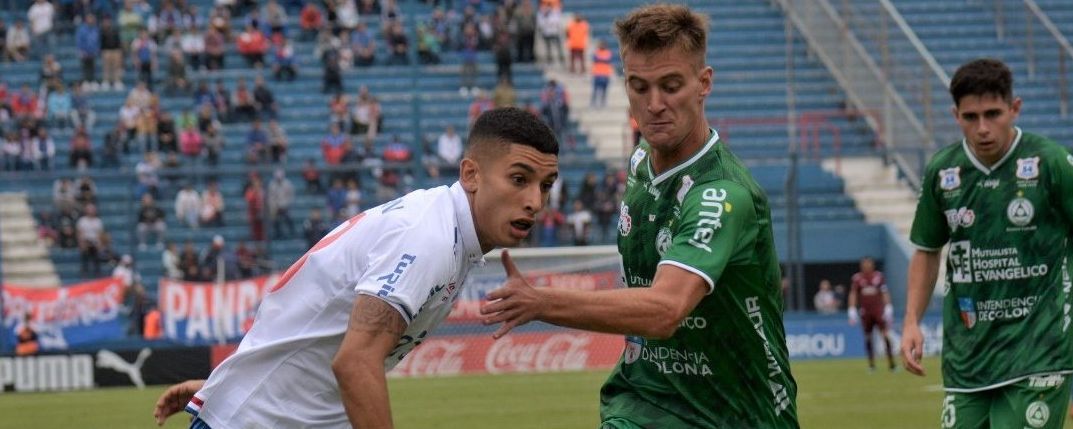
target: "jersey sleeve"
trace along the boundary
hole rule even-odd
[[[939,203],[939,196],[937,195],[936,182],[938,178],[938,170],[930,164],[925,171],[910,234],[910,242],[921,250],[932,251],[938,251],[949,239],[949,229]]]
[[[369,266],[353,287],[358,293],[377,297],[396,308],[408,324],[413,320],[430,295],[430,290],[450,277],[452,256],[451,249],[442,250],[435,240],[430,239],[427,228],[416,226],[403,226],[381,235],[374,249],[375,254],[369,255]]]
[[[1054,149],[1055,155],[1051,157],[1049,164],[1051,165],[1050,184],[1049,194],[1052,202],[1060,213],[1062,219],[1067,227],[1067,231],[1073,231],[1073,198],[1069,198],[1073,193],[1073,154],[1071,154],[1064,148],[1058,147]]]
[[[673,265],[694,273],[703,278],[707,284],[711,293],[728,264],[747,259],[753,256],[744,251],[758,236],[757,218],[751,194],[739,184],[726,181],[715,181],[697,185],[687,193],[681,205],[681,215],[676,221],[679,225],[674,231],[670,246],[659,263]]]
[[[879,287],[880,291],[885,293],[889,293],[889,292],[885,276],[882,272],[877,271],[876,274],[878,279]]]

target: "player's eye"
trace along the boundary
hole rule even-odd
[[[543,182],[541,185],[541,191],[544,193],[550,192],[554,184],[554,182]]]
[[[518,186],[525,185],[527,181],[527,180],[524,175],[511,175],[511,181],[516,185],[520,185]]]

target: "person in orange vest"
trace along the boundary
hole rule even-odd
[[[567,42],[570,53],[570,71],[573,73],[586,73],[584,55],[589,37],[589,23],[584,19],[582,15],[577,14],[572,22],[567,27]],[[575,65],[579,66],[579,71],[575,71]]]
[[[606,106],[606,101],[607,89],[611,77],[613,73],[612,62],[612,52],[607,46],[607,42],[600,40],[596,52],[594,53],[592,66],[593,86],[592,94],[590,102],[590,107],[602,107]]]
[[[143,319],[143,331],[142,329],[143,338],[147,340],[155,340],[163,337],[161,319],[162,315],[157,305],[152,304],[149,311],[146,314]]]
[[[27,312],[22,322],[15,327],[16,340],[15,353],[18,356],[27,356],[36,354],[40,348],[38,340],[38,335],[31,325],[33,315],[31,312]]]

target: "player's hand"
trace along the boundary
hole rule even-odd
[[[487,325],[502,323],[500,327],[493,335],[493,339],[499,339],[515,327],[522,325],[535,319],[539,313],[542,302],[537,291],[526,280],[514,264],[507,250],[503,250],[501,260],[507,275],[506,283],[486,295],[488,302],[480,307],[480,314],[484,316],[483,323]]]
[[[884,307],[883,316],[884,320],[889,324],[893,324],[894,316],[893,308],[891,304],[886,304]]]
[[[157,425],[161,427],[168,417],[184,409],[195,393],[203,387],[205,380],[188,380],[170,387],[159,397],[153,412]]]
[[[920,376],[925,376],[925,370],[921,363],[923,352],[924,339],[918,324],[905,321],[903,328],[901,346],[901,355],[904,368],[911,373]]]
[[[848,322],[851,326],[858,324],[859,319],[859,314],[857,309],[852,307],[847,310]]]

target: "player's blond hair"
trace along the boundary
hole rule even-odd
[[[707,46],[708,20],[706,16],[692,11],[684,5],[654,4],[637,8],[623,18],[615,22],[615,31],[620,43],[620,56],[624,58],[629,52],[652,53],[670,49],[678,49],[689,55],[695,56],[699,65],[703,65]]]

